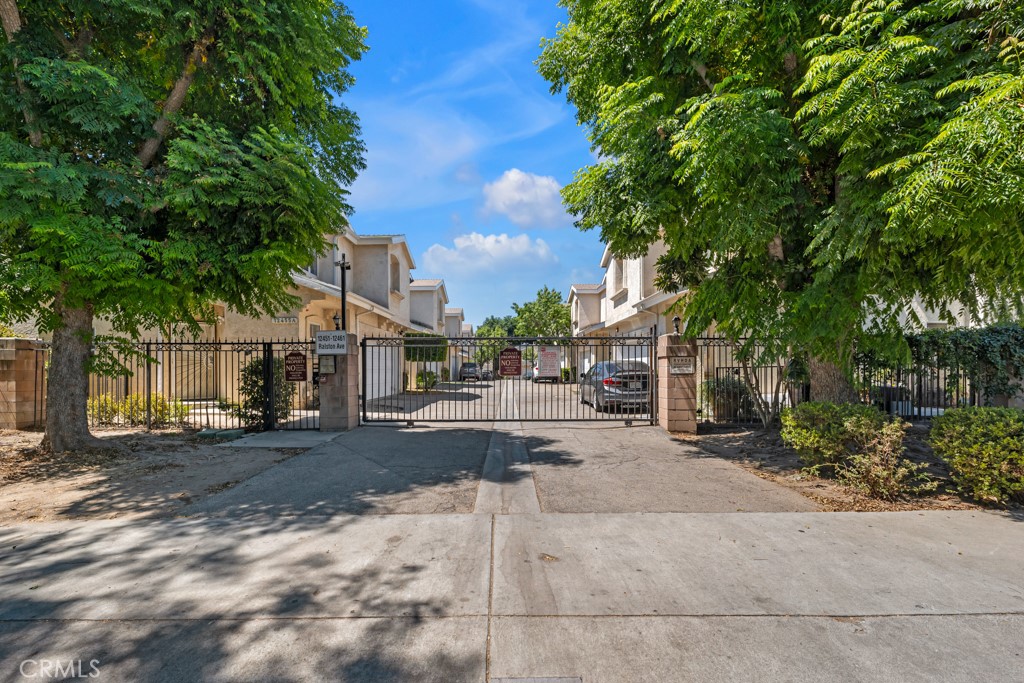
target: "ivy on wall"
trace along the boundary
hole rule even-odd
[[[964,378],[969,379],[973,388],[980,394],[983,404],[990,405],[997,396],[1013,396],[1024,389],[1024,328],[1019,324],[999,324],[981,328],[962,328],[929,330],[905,337],[909,356],[897,360],[880,348],[858,354],[856,361],[862,372],[869,371],[870,375],[910,365],[944,369],[947,382],[956,382]]]
[[[908,337],[912,357],[917,361],[949,368],[951,372],[970,378],[975,386],[983,395],[985,404],[989,406],[994,396],[1010,396],[1020,391],[1024,377],[1024,328],[1017,324],[1000,324],[982,328],[967,329],[931,330]]]

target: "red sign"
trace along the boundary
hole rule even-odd
[[[499,376],[507,376],[516,377],[520,375],[522,370],[522,356],[520,350],[509,347],[501,351],[499,355]]]
[[[291,382],[304,382],[308,381],[306,355],[298,351],[294,351],[287,354],[284,359],[285,369],[285,380]]]

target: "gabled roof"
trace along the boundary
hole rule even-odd
[[[596,295],[602,293],[605,289],[605,285],[603,282],[599,284],[572,284],[570,287],[567,303],[571,303],[573,299],[583,295]]]
[[[381,245],[396,245],[404,254],[408,262],[410,269],[416,268],[416,264],[408,247],[406,240],[405,235],[399,234],[360,235],[350,226],[342,236],[348,239],[358,246]]]
[[[410,284],[410,292],[419,291],[419,292],[438,291],[441,293],[442,301],[447,304],[449,300],[443,279],[414,279]]]

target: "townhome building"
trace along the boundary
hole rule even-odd
[[[412,324],[423,331],[443,335],[445,330],[445,308],[448,302],[448,297],[443,279],[414,279],[409,285],[411,302],[410,307],[410,319]]]

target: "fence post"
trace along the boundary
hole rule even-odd
[[[146,404],[146,422],[147,430],[152,430],[152,404],[151,375],[150,361],[151,351],[151,342],[146,342],[145,354],[146,354],[145,366],[146,378],[145,382]]]
[[[274,431],[276,418],[275,414],[274,395],[274,370],[273,347],[272,343],[268,342],[263,342],[263,361],[262,365],[263,375],[263,431]]]
[[[683,340],[678,334],[666,334],[657,339],[657,406],[658,423],[668,432],[679,432],[696,433],[696,370],[697,352],[695,340]]]
[[[360,347],[356,343],[356,336],[347,332],[347,354],[333,355],[335,372],[324,374],[323,369],[323,358],[321,358],[320,410],[319,427],[320,431],[348,431],[359,426],[359,384],[358,380]]]
[[[362,371],[361,382],[361,400],[362,420],[364,424],[367,422],[368,415],[367,408],[367,398],[368,380],[367,369],[368,365],[367,356],[367,342],[365,336],[360,343],[360,355]]]

